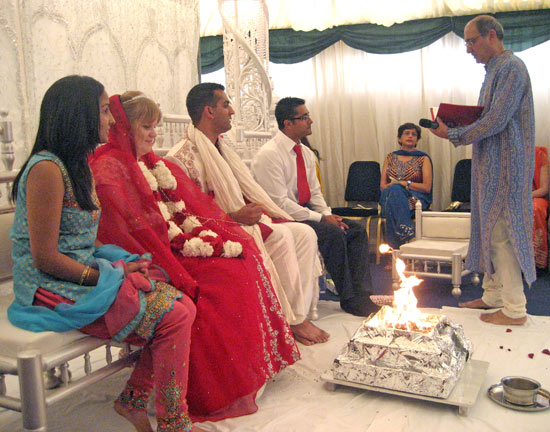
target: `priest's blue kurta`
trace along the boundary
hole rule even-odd
[[[510,51],[506,51],[500,55],[491,59],[486,66],[486,75],[480,93],[478,104],[485,107],[479,120],[468,126],[449,129],[449,138],[455,146],[472,144],[471,238],[466,264],[471,271],[494,273],[490,255],[490,243],[492,231],[499,216],[503,215],[509,229],[512,244],[526,281],[530,284],[536,279],[532,238],[533,222],[531,189],[534,172],[534,114],[533,99],[529,74],[523,62]]]

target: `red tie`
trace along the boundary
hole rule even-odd
[[[300,205],[305,205],[311,198],[311,194],[309,186],[307,180],[305,165],[302,153],[301,147],[299,144],[294,146],[293,150],[294,150],[296,154],[297,174],[297,178],[298,200]]]

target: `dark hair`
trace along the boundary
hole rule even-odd
[[[405,130],[409,130],[413,129],[416,130],[418,139],[419,141],[421,137],[421,128],[415,124],[413,123],[408,122],[401,125],[398,129],[398,138],[401,138],[402,135]]]
[[[471,20],[471,22],[476,24],[477,29],[481,36],[485,37],[491,29],[495,30],[496,35],[498,39],[502,41],[504,36],[504,31],[502,26],[499,21],[495,18],[489,15],[480,15]]]
[[[76,201],[83,210],[93,210],[97,209],[92,200],[92,176],[88,161],[88,157],[99,143],[99,99],[104,91],[104,86],[93,78],[85,76],[72,75],[59,79],[46,91],[41,104],[39,125],[35,142],[30,155],[21,168],[13,183],[11,194],[11,199],[14,203],[17,197],[18,183],[31,157],[41,151],[46,150],[56,155],[63,163],[66,169],[74,191]]]
[[[301,141],[301,143],[310,149],[314,154],[317,160],[319,161],[321,160],[320,153],[317,149],[313,148],[307,137],[302,137],[300,141]]]
[[[191,117],[192,121],[195,126],[199,123],[205,106],[215,107],[218,99],[214,92],[218,90],[224,91],[226,89],[223,85],[216,83],[200,83],[193,87],[189,92],[186,99],[186,104],[189,116]]]
[[[296,114],[296,107],[300,106],[305,104],[305,100],[300,98],[292,97],[285,97],[280,100],[277,104],[275,110],[275,115],[279,129],[282,130],[284,129],[284,121],[292,119]]]

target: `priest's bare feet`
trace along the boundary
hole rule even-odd
[[[393,306],[394,296],[392,295],[371,295],[370,298],[373,303],[379,306],[385,306],[383,305],[389,306]]]
[[[485,313],[480,315],[480,319],[485,322],[494,324],[499,325],[523,325],[527,320],[527,316],[519,318],[511,318],[507,316],[500,310],[495,312],[489,313]]]
[[[144,410],[132,410],[128,408],[121,403],[117,400],[114,404],[114,410],[120,415],[128,420],[135,428],[137,432],[153,432],[151,425],[147,416],[147,412]]]
[[[326,332],[313,324],[310,320],[306,319],[302,323],[295,325],[290,326],[296,340],[301,343],[305,345],[311,345],[319,343],[323,343],[329,341],[330,335]]]
[[[461,308],[484,309],[493,309],[497,307],[492,307],[488,305],[480,298],[474,300],[466,302],[460,303],[457,305]]]

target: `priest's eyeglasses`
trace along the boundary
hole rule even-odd
[[[475,43],[481,36],[481,34],[477,36],[476,37],[465,40],[465,46],[468,47],[472,47]]]
[[[301,116],[292,118],[289,120],[301,120],[306,121],[310,119],[310,113],[306,113]]]

